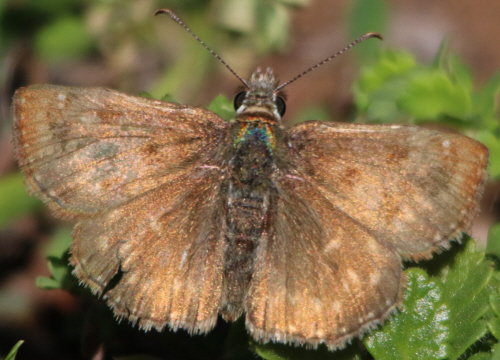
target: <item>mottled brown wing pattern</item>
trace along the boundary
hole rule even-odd
[[[411,126],[391,126],[338,124],[311,121],[289,129],[292,157],[289,161],[297,167],[288,174],[277,174],[274,180],[278,192],[273,198],[268,230],[261,239],[254,267],[255,271],[246,303],[248,329],[256,339],[314,346],[324,342],[330,349],[343,348],[347,341],[380,323],[401,303],[405,280],[402,271],[402,258],[417,259],[428,258],[432,252],[449,246],[449,241],[468,229],[478,209],[478,202],[486,180],[487,150],[482,144],[461,135],[441,133]]]
[[[38,196],[44,200],[57,215],[69,219],[94,214],[104,209],[118,206],[135,197],[192,170],[197,166],[210,164],[200,163],[203,156],[215,148],[218,138],[223,134],[226,124],[222,119],[208,110],[132,96],[102,88],[77,88],[47,85],[35,85],[17,91],[13,101],[14,129],[14,140],[19,164],[27,176],[26,184],[31,194]]]
[[[266,238],[261,240],[254,266],[254,272],[246,304],[246,324],[250,332],[257,340],[304,344],[314,347],[323,342],[331,349],[344,347],[346,341],[381,322],[401,303],[404,280],[400,256],[377,239],[363,226],[340,210],[313,184],[293,176],[285,176],[276,180],[280,192],[273,200],[273,210],[270,215],[269,227]]]
[[[340,211],[357,222],[388,248],[396,250],[403,258],[415,259],[428,258],[432,252],[449,246],[449,240],[459,238],[461,233],[468,231],[477,213],[487,174],[487,164],[488,150],[484,145],[470,138],[458,134],[444,133],[412,126],[389,126],[331,123],[312,121],[293,127],[290,131],[291,144],[296,151],[299,163],[305,164],[296,174],[308,182],[314,183],[325,197]],[[314,163],[314,169],[306,167],[308,163]]]
[[[114,275],[124,272],[116,286],[103,295],[119,318],[127,318],[147,330],[153,327],[160,330],[167,324],[173,329],[182,328],[192,333],[208,332],[216,323],[222,288],[222,271],[225,249],[224,228],[224,194],[220,194],[217,170],[205,169],[198,173],[182,176],[125,204],[78,223],[74,229],[71,263],[75,268],[74,273],[94,291],[101,294]]]
[[[13,112],[15,119],[14,138],[19,162],[27,177],[26,183],[31,193],[42,198],[59,217],[80,220],[74,229],[71,260],[76,276],[97,293],[102,294],[111,279],[121,271],[122,277],[118,284],[104,295],[119,317],[128,317],[143,328],[162,328],[167,324],[174,328],[182,327],[191,332],[205,332],[211,329],[216,321],[221,288],[221,270],[224,249],[223,224],[224,194],[220,194],[219,169],[210,156],[225,133],[226,123],[216,115],[206,110],[131,96],[105,89],[71,88],[41,84],[19,90],[14,97]]]

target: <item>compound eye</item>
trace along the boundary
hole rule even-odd
[[[244,91],[242,91],[235,96],[234,101],[234,106],[235,110],[238,110],[241,106],[242,105],[244,100],[246,96],[246,92]]]
[[[281,97],[278,96],[276,99],[276,105],[278,113],[281,117],[283,116],[286,110],[286,105],[285,100]]]

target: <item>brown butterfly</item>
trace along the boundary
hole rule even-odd
[[[144,329],[182,328],[191,333],[208,333],[215,325],[218,314],[232,322],[245,313],[246,327],[255,340],[316,346],[324,342],[330,350],[343,347],[347,341],[384,321],[402,301],[402,290],[405,284],[401,261],[429,258],[433,252],[449,247],[449,239],[456,239],[472,225],[485,182],[488,152],[485,146],[468,137],[410,126],[366,125],[310,121],[288,128],[281,124],[285,104],[280,90],[290,82],[278,86],[271,69],[256,71],[235,101],[238,116],[228,122],[206,109],[132,96],[102,88],[75,88],[40,84],[18,90],[13,99],[14,137],[17,159],[27,177],[26,184],[30,193],[44,200],[57,217],[79,221],[74,228],[71,261],[77,278],[107,300],[118,318],[127,318]],[[113,289],[107,287],[111,279],[121,271],[122,277]]]

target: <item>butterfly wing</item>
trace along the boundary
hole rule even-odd
[[[207,110],[136,97],[101,88],[71,88],[47,85],[19,89],[14,98],[13,111],[15,121],[14,138],[18,160],[27,177],[26,183],[31,193],[43,199],[58,217],[79,220],[74,230],[71,261],[75,275],[95,292],[104,295],[119,317],[128,317],[144,328],[163,328],[167,323],[175,329],[181,327],[193,332],[206,332],[215,324],[220,294],[224,245],[222,234],[224,197],[220,193],[220,168],[214,154],[220,140],[225,134],[226,122]],[[115,275],[122,276],[112,289],[106,288]]]
[[[202,157],[215,147],[226,126],[221,118],[207,110],[132,96],[102,88],[79,88],[48,85],[37,85],[17,90],[13,101],[14,139],[17,158],[21,167],[27,176],[26,184],[31,194],[41,197],[58,216],[71,220],[94,214],[104,209],[117,206],[199,166]]]
[[[385,246],[358,222],[338,209],[312,184],[295,177],[283,177],[278,183],[279,195],[271,201],[270,224],[266,237],[261,240],[254,265],[254,273],[246,303],[246,325],[253,337],[258,340],[302,344],[314,347],[324,342],[331,350],[344,346],[345,342],[385,319],[402,300],[402,286],[404,282],[400,257],[393,251]]]
[[[392,126],[360,125],[308,122],[289,129],[292,163],[297,169],[275,176],[277,194],[271,199],[269,226],[260,243],[254,266],[255,271],[246,301],[247,326],[256,340],[306,344],[314,347],[323,342],[331,349],[343,347],[347,341],[384,320],[402,300],[402,290],[405,283],[401,258],[419,259],[429,257],[432,252],[448,245],[449,239],[468,229],[477,210],[486,175],[487,150],[482,144],[460,135],[442,133],[410,126]]]
[[[182,176],[125,204],[80,222],[74,227],[71,262],[75,269],[73,273],[95,292],[102,293],[119,318],[129,318],[133,323],[138,322],[140,327],[147,330],[153,327],[161,330],[167,323],[172,329],[183,328],[192,333],[206,333],[215,326],[221,295],[224,254],[225,249],[223,204],[224,196],[220,192],[220,180],[216,171],[210,169],[199,173]],[[105,289],[114,276],[118,276],[117,284],[111,289]]]
[[[449,246],[449,240],[458,238],[462,232],[468,231],[479,209],[479,202],[487,176],[488,149],[479,142],[458,134],[444,133],[412,126],[365,125],[317,122],[308,122],[290,129],[291,144],[304,164],[300,176],[317,185],[323,195],[340,210],[357,221],[386,246],[396,250],[402,257],[413,259],[429,258],[432,252]]]

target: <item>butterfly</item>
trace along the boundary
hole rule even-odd
[[[380,324],[401,305],[405,280],[401,261],[427,259],[469,229],[479,209],[478,205],[487,176],[488,148],[467,136],[402,125],[371,125],[310,121],[286,128],[281,119],[285,110],[284,97],[271,69],[257,69],[235,99],[236,117],[228,122],[207,109],[133,96],[109,89],[35,85],[17,90],[13,99],[14,139],[17,160],[26,177],[29,193],[42,199],[57,217],[75,222],[70,262],[75,276],[94,293],[103,297],[119,319],[126,318],[143,329],[186,329],[190,334],[207,333],[215,326],[219,314],[229,322],[244,316],[247,330],[254,339],[315,347],[323,343],[331,350],[344,347],[347,342]],[[113,287],[108,284],[120,273],[120,279]]]

